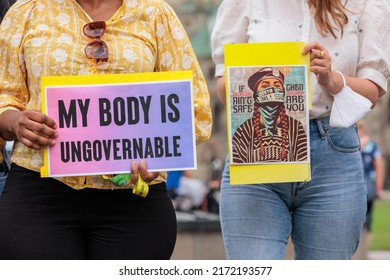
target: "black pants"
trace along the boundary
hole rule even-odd
[[[14,164],[11,169],[2,195],[0,199],[0,259],[114,259],[169,259],[173,251],[176,239],[176,217],[170,198],[167,193],[165,183],[151,186],[147,197],[143,198],[132,194],[131,190],[103,190],[91,189],[75,190],[57,180],[49,178],[40,178],[39,173],[28,170]]]
[[[369,233],[370,232],[372,231],[372,214],[373,210],[374,199],[373,199],[369,201],[368,200],[367,205],[366,220],[364,225]]]

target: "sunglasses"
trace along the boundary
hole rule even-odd
[[[84,35],[89,38],[94,40],[86,45],[84,51],[87,58],[91,59],[95,59],[98,61],[108,61],[108,49],[107,45],[101,38],[104,34],[106,29],[106,25],[104,21],[94,21],[96,22],[91,22],[84,25],[83,30]]]

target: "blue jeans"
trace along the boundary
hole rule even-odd
[[[5,172],[4,171],[0,171],[0,197],[3,190],[5,184],[6,176]],[[1,166],[4,163],[0,163]]]
[[[0,163],[0,196],[1,196],[5,183],[7,177],[6,177],[10,167],[9,155],[7,152],[5,147],[2,147],[0,151],[3,157],[3,161],[1,162]]]
[[[294,245],[295,259],[351,259],[358,245],[361,231],[365,220],[366,206],[366,190],[360,146],[356,126],[342,129],[329,127],[329,118],[310,121],[310,144],[311,170],[312,178],[310,182],[298,182],[271,184],[230,185],[228,164],[225,165],[222,182],[220,211],[222,232],[226,251],[228,259],[284,259],[286,245],[290,235]]]

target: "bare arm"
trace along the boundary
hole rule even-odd
[[[224,76],[222,76],[217,78],[217,94],[220,101],[225,104],[226,102],[226,81]]]

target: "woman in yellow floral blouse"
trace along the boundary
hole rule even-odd
[[[208,90],[197,60],[184,29],[171,7],[162,0],[21,0],[14,5],[2,22],[0,32],[0,138],[15,141],[12,157],[13,164],[0,203],[0,259],[167,259],[171,256],[176,238],[176,217],[165,187],[166,172],[147,172],[145,160],[139,165],[135,162],[129,163],[132,181],[128,186],[120,188],[101,176],[46,178],[41,178],[38,172],[42,164],[42,149],[54,145],[57,135],[55,122],[40,112],[40,79],[44,76],[106,74],[184,70],[193,70],[193,81],[196,140],[197,144],[209,138],[211,131],[211,115]],[[150,186],[149,195],[145,198],[133,195],[131,190],[139,173]],[[100,42],[91,44],[92,40],[82,30],[86,24],[91,28],[106,28]]]

